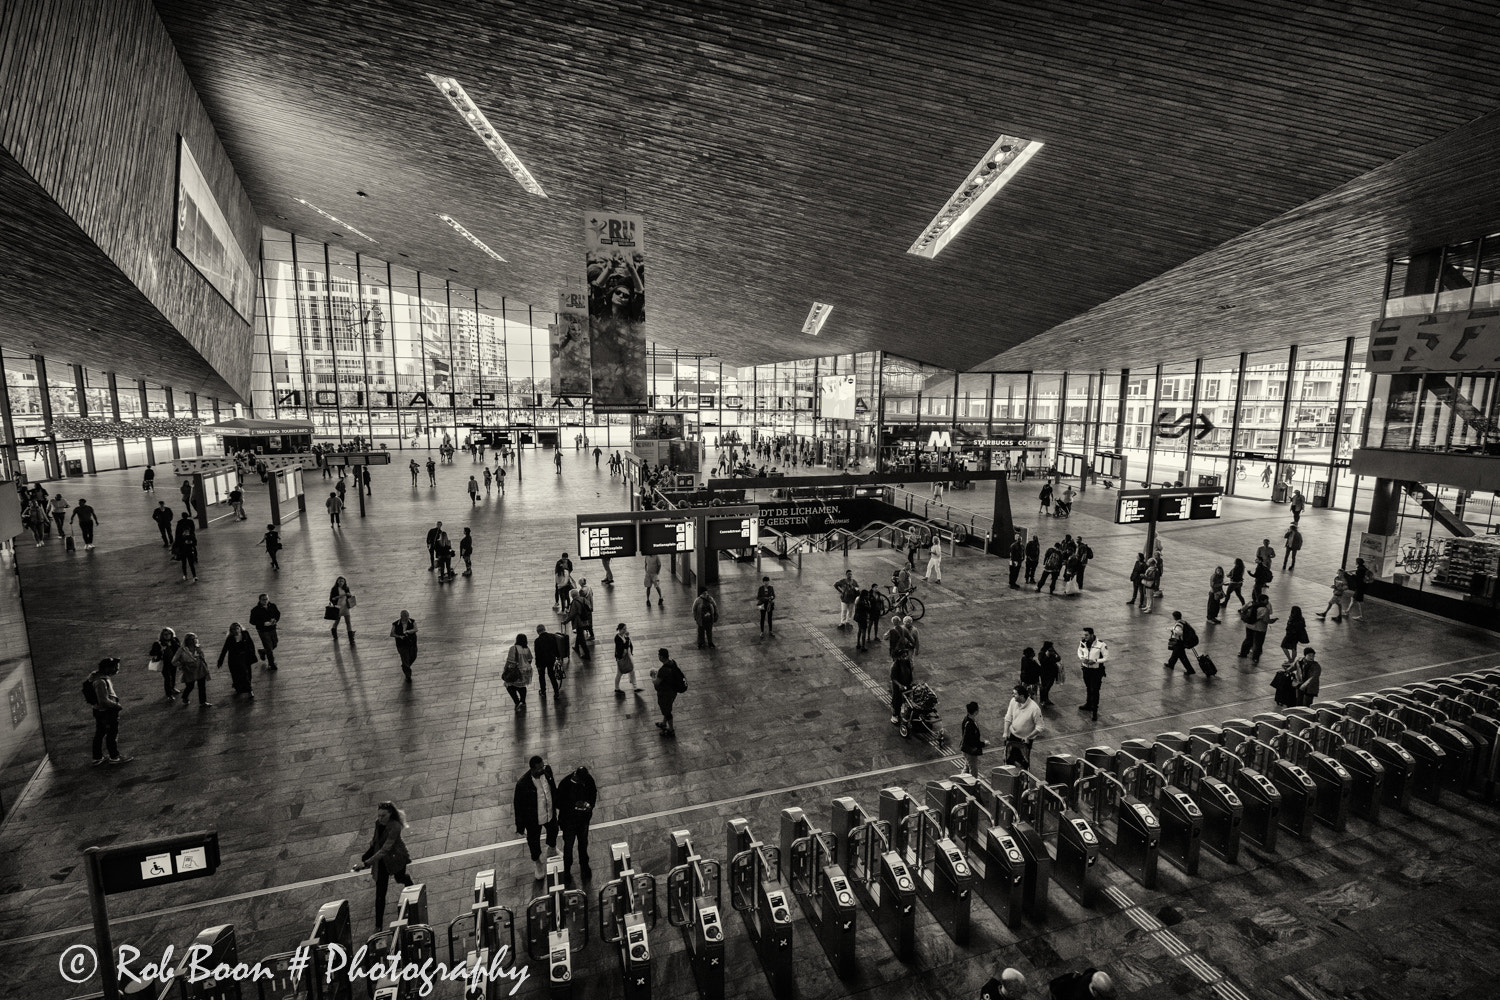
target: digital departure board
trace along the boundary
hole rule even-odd
[[[753,548],[759,544],[759,517],[745,517],[743,518],[709,520],[707,527],[707,545],[710,550]]]
[[[1155,498],[1148,492],[1142,491],[1120,492],[1117,498],[1116,524],[1134,524],[1145,523],[1153,519]]]
[[[1157,506],[1156,519],[1161,522],[1188,520],[1191,514],[1191,494],[1184,492],[1161,493],[1157,499]]]
[[[653,554],[658,555],[694,551],[696,540],[696,522],[692,519],[681,521],[643,523],[639,524],[639,550],[642,555]]]
[[[1217,519],[1222,517],[1222,493],[1217,491],[1210,493],[1195,493],[1191,499],[1191,506],[1190,519]]]
[[[591,524],[579,526],[579,553],[582,558],[633,556],[637,551],[637,529],[635,524],[624,523],[620,524]]]

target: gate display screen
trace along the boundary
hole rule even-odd
[[[707,526],[708,535],[707,543],[709,550],[752,548],[759,544],[759,517],[746,517],[744,518],[709,520]]]
[[[637,530],[634,524],[590,524],[579,526],[579,553],[582,558],[594,558],[623,556],[627,557],[635,555],[637,550]]]
[[[1191,495],[1186,493],[1163,493],[1157,499],[1157,521],[1162,522],[1188,520],[1191,514]]]
[[[1222,493],[1216,491],[1211,494],[1196,494],[1192,496],[1191,501],[1190,519],[1217,519],[1222,517]]]
[[[1146,492],[1132,493],[1121,492],[1117,499],[1116,524],[1132,524],[1145,523],[1151,519],[1155,498]]]
[[[696,522],[691,520],[676,522],[643,523],[639,525],[639,550],[641,554],[668,554],[678,552],[692,552],[696,547]]]

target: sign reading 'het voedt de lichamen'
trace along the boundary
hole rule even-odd
[[[773,529],[785,535],[819,534],[837,528],[859,529],[881,516],[886,508],[884,503],[875,499],[842,497],[838,498],[773,502],[760,504],[760,527]]]

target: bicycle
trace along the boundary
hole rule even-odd
[[[882,615],[888,613],[893,615],[910,616],[914,621],[923,619],[925,613],[925,604],[910,591],[899,594],[893,585],[891,589],[892,595]]]
[[[1425,576],[1433,570],[1440,553],[1430,544],[1423,546],[1424,534],[1418,531],[1413,542],[1407,545],[1402,554],[1400,564],[1409,574]]]

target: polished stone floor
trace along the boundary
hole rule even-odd
[[[577,553],[573,514],[628,508],[626,490],[586,456],[566,450],[560,476],[549,453],[526,452],[507,489],[471,507],[463,487],[475,467],[463,456],[414,488],[401,465],[374,469],[374,495],[332,529],[321,506],[329,484],[309,478],[309,515],[287,526],[279,573],[258,548],[268,502],[252,488],[249,522],[218,521],[200,535],[200,583],[185,584],[161,547],[134,473],[110,473],[68,485],[69,500],[83,490],[102,517],[98,548],[66,555],[56,544],[17,552],[52,761],[0,832],[0,953],[8,997],[68,997],[97,987],[62,982],[57,957],[71,944],[91,941],[79,850],[202,828],[219,830],[224,861],[215,877],[110,899],[116,939],[151,955],[211,924],[234,923],[247,959],[290,949],[324,900],[350,898],[361,935],[371,930],[369,877],[346,872],[367,841],[376,802],[395,798],[411,816],[412,875],[427,885],[434,924],[466,911],[474,870],[496,868],[503,902],[519,911],[537,888],[511,818],[511,791],[530,754],[544,754],[558,773],[587,762],[601,787],[593,844],[595,869],[606,869],[610,842],[628,841],[639,868],[664,876],[670,830],[688,828],[706,856],[722,856],[726,819],[744,815],[767,843],[779,839],[779,810],[795,804],[825,823],[831,798],[848,793],[872,810],[882,786],[914,790],[956,768],[933,747],[900,738],[886,720],[884,653],[856,653],[852,634],[838,631],[834,582],[848,566],[863,581],[887,580],[901,557],[888,548],[805,557],[797,564],[723,565],[717,650],[695,649],[688,588],[664,579],[665,607],[643,603],[639,560],[617,561],[612,589],[595,563],[578,569],[595,587],[602,662],[574,665],[563,694],[517,716],[498,678],[505,649],[516,634],[553,621],[551,567],[561,550]],[[1021,968],[1036,982],[1091,963],[1117,974],[1125,997],[1491,997],[1499,963],[1500,809],[1459,800],[1376,826],[1358,823],[1232,867],[1205,861],[1203,877],[1187,880],[1164,866],[1162,886],[1148,893],[1112,867],[1104,878],[1119,891],[1090,911],[1062,902],[1049,924],[1013,933],[976,900],[973,941],[957,947],[922,913],[917,963],[898,963],[865,920],[858,978],[837,981],[799,916],[797,965],[802,997],[941,998],[973,996],[998,962]],[[1277,631],[1259,668],[1235,657],[1242,629],[1202,624],[1208,573],[1286,530],[1286,508],[1231,499],[1225,520],[1173,526],[1163,532],[1167,569],[1160,612],[1148,616],[1126,606],[1129,565],[1145,531],[1113,525],[1109,494],[1090,490],[1070,521],[1038,521],[1030,482],[1013,502],[1018,521],[1049,540],[1081,531],[1097,554],[1081,595],[1008,590],[1004,562],[964,550],[944,561],[942,584],[922,584],[928,607],[916,673],[935,687],[955,739],[964,701],[979,700],[986,729],[995,735],[1023,647],[1052,638],[1067,655],[1086,624],[1108,641],[1113,655],[1098,723],[1073,709],[1082,694],[1075,672],[1057,693],[1038,751],[1073,751],[1270,708]],[[1495,635],[1372,601],[1363,624],[1309,623],[1329,697],[1500,662]],[[197,631],[211,656],[265,590],[284,615],[277,673],[256,669],[254,702],[233,699],[223,670],[208,685],[213,708],[168,704],[144,660],[159,627]],[[628,621],[642,665],[667,646],[688,675],[674,741],[658,735],[654,700],[615,697],[608,628]],[[1299,568],[1270,585],[1275,607],[1322,608],[1346,533],[1345,513],[1308,510]],[[104,654],[123,659],[121,745],[136,760],[118,768],[89,766],[90,719],[77,680]],[[1222,670],[1214,681],[1162,671],[1170,609],[1188,614]],[[439,518],[456,539],[467,525],[475,535],[474,575],[440,584],[427,569],[423,534]],[[663,919],[653,933],[659,997],[693,995],[681,937]],[[738,919],[728,923],[731,996],[769,995]],[[320,613],[336,575],[356,592],[356,644],[331,640]],[[579,957],[579,996],[618,996],[613,954],[596,940]],[[422,626],[415,682],[405,685],[387,630],[404,607]],[[753,599],[759,571],[773,577],[781,615],[774,638],[759,637]],[[1152,926],[1167,905],[1182,919],[1166,930]],[[163,475],[158,498],[176,500],[175,484]]]

